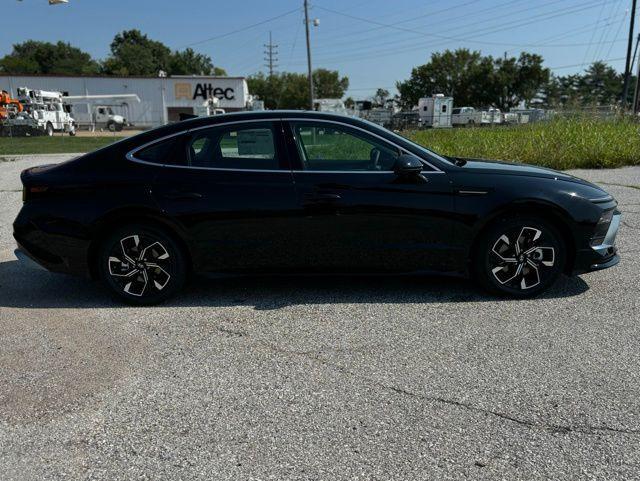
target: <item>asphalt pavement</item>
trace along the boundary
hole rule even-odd
[[[572,173],[601,184],[618,199],[624,218],[617,242],[623,259],[616,268],[561,280],[542,298],[521,301],[493,299],[469,281],[412,277],[392,278],[275,278],[195,279],[176,300],[159,307],[137,308],[117,305],[98,283],[21,267],[13,254],[11,224],[21,205],[20,171],[31,165],[63,161],[66,156],[10,157],[0,158],[0,480],[96,479],[103,480],[325,480],[594,479],[640,479],[640,167]]]

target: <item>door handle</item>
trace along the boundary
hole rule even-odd
[[[197,192],[186,192],[172,191],[162,195],[163,198],[171,200],[182,200],[199,199],[203,197],[203,195]]]

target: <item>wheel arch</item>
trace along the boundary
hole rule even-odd
[[[109,231],[115,227],[127,224],[139,223],[152,226],[163,231],[173,239],[180,246],[187,261],[187,270],[192,271],[194,267],[193,251],[188,237],[182,228],[169,218],[156,211],[146,208],[137,208],[133,209],[129,207],[115,210],[106,214],[95,222],[95,227],[92,232],[92,236],[87,255],[88,257],[87,262],[90,274],[93,279],[98,278],[98,271],[97,258],[102,239],[105,239]]]
[[[554,203],[542,200],[532,199],[514,202],[497,209],[487,216],[476,226],[473,238],[469,252],[469,261],[475,257],[481,237],[495,222],[501,219],[526,216],[531,217],[536,217],[547,222],[557,229],[562,237],[567,249],[566,256],[566,263],[564,267],[564,272],[568,274],[572,272],[574,264],[577,249],[576,244],[576,239],[572,231],[571,226],[574,220],[566,210]]]

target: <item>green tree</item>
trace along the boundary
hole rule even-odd
[[[187,48],[186,50],[173,52],[171,55],[169,65],[169,72],[174,75],[208,75],[212,73],[214,68],[211,58],[207,55],[195,52],[192,48]]]
[[[72,75],[95,74],[99,72],[99,64],[87,53],[64,42],[51,43],[31,40],[18,44],[14,44],[12,52],[0,59],[0,72],[10,74],[51,74]]]
[[[375,93],[373,97],[373,100],[375,104],[379,106],[383,106],[390,95],[389,91],[383,88],[378,88]]]
[[[204,54],[198,53],[188,47],[186,50],[173,52],[170,59],[169,70],[169,75],[214,75],[223,76],[227,75],[226,71],[222,68],[214,66],[210,57]]]
[[[544,60],[539,55],[523,52],[518,59],[513,57],[504,59],[500,58],[495,60],[494,67],[494,73],[491,84],[494,99],[493,103],[502,109],[507,110],[517,105],[522,101],[531,101],[548,81],[550,76],[550,71],[542,66]]]
[[[137,29],[133,29],[116,34],[110,46],[111,54],[103,63],[103,72],[110,75],[116,75],[127,76],[131,75],[150,76],[157,76],[160,71],[164,71],[169,75],[226,75],[225,69],[214,66],[210,56],[196,52],[191,48],[181,51],[173,51],[161,42],[151,39]]]
[[[306,75],[297,73],[282,72],[269,76],[261,73],[251,76],[247,79],[249,91],[264,101],[266,109],[302,109],[308,107],[308,85]]]
[[[484,56],[478,51],[471,51],[466,49],[433,53],[429,62],[413,69],[410,77],[407,81],[397,83],[402,105],[407,108],[416,105],[419,98],[439,93],[454,97],[456,105],[482,106],[491,105],[508,108],[517,104],[523,100],[528,101],[534,98],[549,76],[549,70],[542,67],[543,58],[534,54],[522,53],[519,58],[495,59],[490,56]]]
[[[611,105],[619,101],[622,95],[623,85],[624,80],[622,75],[617,72],[610,66],[598,60],[589,66],[581,79],[580,86],[580,99],[582,104],[592,106]]]
[[[261,73],[251,76],[247,79],[249,91],[257,96],[265,102],[265,107],[269,109],[306,109],[309,105],[309,93],[307,76],[301,73],[287,72],[281,72],[270,76]],[[313,72],[316,98],[341,98],[348,87],[348,81],[346,77],[340,78],[338,72],[319,69]]]
[[[315,98],[342,98],[349,85],[349,79],[345,77],[340,78],[339,72],[325,69],[315,69],[312,74],[314,83],[314,94]]]
[[[169,73],[171,58],[171,50],[160,42],[152,40],[138,30],[132,30],[124,31],[116,35],[110,46],[111,54],[104,62],[104,72],[111,75],[118,75],[127,76],[131,75],[150,76],[156,76],[160,70]]]

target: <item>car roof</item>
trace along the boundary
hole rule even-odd
[[[188,119],[171,125],[191,128],[197,126],[222,123],[240,120],[279,119],[277,118],[288,117],[333,120],[349,123],[361,123],[363,120],[336,113],[301,110],[263,110],[259,111],[241,111],[228,113],[205,117],[201,117]]]
[[[376,125],[358,118],[350,117],[345,115],[327,112],[308,111],[300,110],[266,110],[262,111],[242,111],[222,114],[204,117],[197,117],[165,125],[142,133],[129,139],[146,142],[188,130],[203,127],[219,125],[231,122],[250,120],[269,120],[283,118],[312,119],[317,119],[334,121],[364,127],[368,127],[368,129],[381,129]]]

